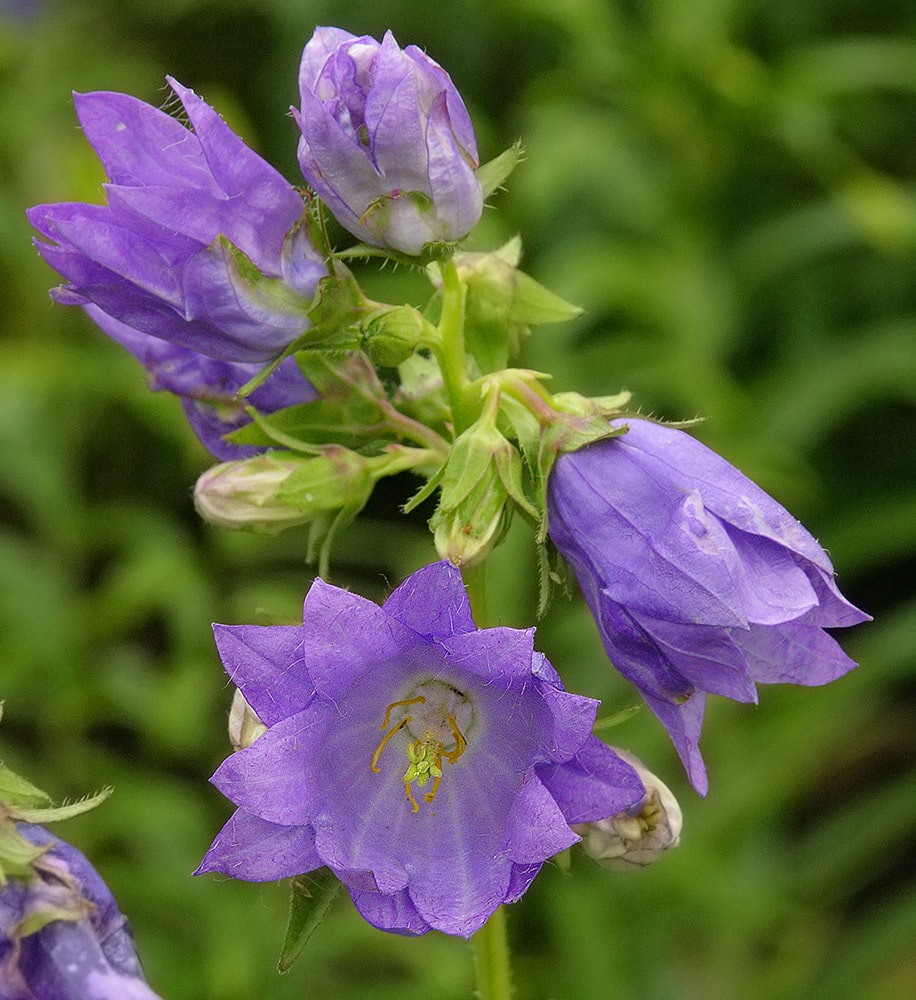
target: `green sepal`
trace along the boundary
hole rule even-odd
[[[4,765],[0,763],[0,805],[10,808],[38,806],[52,802],[50,796],[36,787]]]
[[[482,372],[495,372],[505,368],[509,361],[518,351],[531,325],[565,322],[581,314],[582,310],[550,291],[518,268],[521,252],[521,239],[517,235],[497,250],[489,253],[461,253],[454,258],[460,278],[467,288],[465,308],[465,337],[468,350],[476,360]]]
[[[33,864],[47,850],[47,846],[35,846],[19,833],[11,819],[0,820],[0,886],[5,885],[8,877],[29,878],[34,875]]]
[[[477,168],[475,175],[482,188],[485,199],[497,191],[506,181],[522,158],[523,151],[521,142],[517,141],[498,156]]]
[[[278,973],[286,973],[296,961],[312,936],[321,924],[338,894],[341,883],[326,867],[307,874],[294,877],[291,881],[290,904],[286,933],[277,966]]]
[[[379,425],[385,423],[387,403],[385,391],[370,361],[359,352],[343,352],[315,353],[307,352],[296,357],[299,367],[318,392],[320,399],[279,410],[266,417],[257,417],[254,422],[227,436],[227,440],[237,444],[267,445],[278,444],[297,450],[311,451],[311,447],[299,448],[299,444],[312,445],[336,444],[357,448],[379,440]]]
[[[94,795],[86,797],[75,802],[58,806],[52,806],[28,808],[18,808],[12,811],[14,818],[26,822],[40,824],[65,820],[82,814],[98,806],[112,794],[113,788],[107,788]]]

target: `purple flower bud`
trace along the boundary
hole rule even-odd
[[[309,326],[308,312],[319,280],[327,273],[324,263],[298,227],[304,204],[294,189],[234,134],[217,113],[192,92],[169,78],[193,130],[165,113],[125,94],[102,92],[74,95],[78,119],[108,173],[107,206],[73,203],[37,205],[27,215],[44,239],[35,242],[41,256],[66,280],[51,296],[63,304],[94,305],[103,313],[137,331],[221,360],[249,363],[273,359]]]
[[[459,572],[445,561],[413,573],[381,607],[316,579],[305,600],[302,626],[214,626],[223,665],[267,730],[222,763],[212,781],[238,808],[211,846],[198,872],[218,871],[250,882],[276,880],[327,866],[346,885],[361,915],[380,929],[412,934],[436,930],[466,937],[478,929],[501,903],[515,901],[525,892],[545,860],[579,840],[568,824],[590,822],[629,809],[645,794],[634,769],[591,735],[597,701],[565,692],[554,669],[533,647],[533,630],[476,629]]]
[[[638,687],[652,710],[668,729],[696,789],[705,795],[707,779],[698,743],[707,692],[746,702],[756,701],[755,682],[823,685],[856,666],[823,629],[853,625],[870,619],[840,595],[827,554],[802,525],[754,483],[685,432],[641,420],[613,420],[612,427],[628,426],[627,433],[558,457],[548,484],[549,536],[575,572],[614,666]]]
[[[483,198],[482,189],[474,172],[478,165],[476,140],[469,115],[448,74],[414,45],[401,50],[389,30],[381,43],[369,36],[356,37],[339,28],[319,27],[304,49],[300,70],[301,110],[292,109],[300,128],[299,161],[305,177],[344,227],[367,243],[416,256],[427,243],[453,242],[464,237],[481,217]]]
[[[159,1000],[145,981],[130,929],[103,880],[83,855],[73,847],[56,839],[43,827],[17,823],[18,831],[35,845],[49,848],[34,864],[34,879],[9,878],[0,890],[0,995],[5,1000]]]
[[[303,375],[294,357],[285,358],[264,382],[242,401],[234,395],[260,370],[260,365],[221,361],[138,331],[114,319],[93,305],[86,305],[85,311],[104,333],[123,346],[141,362],[148,372],[151,389],[168,391],[179,397],[191,427],[205,447],[219,460],[233,460],[254,456],[265,449],[257,446],[236,445],[224,440],[226,435],[251,422],[244,406],[252,404],[260,413],[268,414],[282,408],[313,400],[318,396],[315,389]]]

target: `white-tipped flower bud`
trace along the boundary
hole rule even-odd
[[[678,846],[683,823],[682,810],[670,789],[637,758],[627,752],[615,748],[615,752],[634,767],[647,790],[642,800],[625,812],[594,822],[573,825],[573,830],[582,837],[582,846],[587,854],[605,868],[612,871],[628,871],[651,864],[669,849]]]
[[[249,746],[261,735],[267,730],[267,726],[263,724],[258,716],[250,707],[240,689],[236,689],[230,710],[228,725],[229,738],[234,748],[238,751]]]

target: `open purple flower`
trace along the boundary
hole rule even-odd
[[[381,607],[317,579],[306,597],[302,626],[215,626],[216,641],[227,671],[267,729],[253,744],[225,760],[212,782],[239,807],[211,846],[198,871],[218,871],[247,881],[273,880],[328,866],[347,886],[358,909],[371,924],[386,930],[418,935],[432,929],[467,937],[480,927],[500,903],[515,901],[525,892],[544,861],[578,840],[568,824],[611,816],[638,801],[645,792],[633,769],[590,734],[598,702],[565,692],[553,668],[533,647],[533,630],[476,629],[458,570],[442,561],[414,573]]]
[[[231,444],[224,436],[251,422],[244,406],[251,405],[264,414],[318,398],[315,389],[302,374],[294,357],[285,358],[261,385],[242,401],[234,396],[260,369],[260,365],[221,361],[143,333],[115,320],[93,305],[87,305],[84,310],[106,334],[133,354],[147,370],[151,389],[168,391],[179,397],[191,427],[209,452],[221,460],[243,459],[263,451],[262,447]]]
[[[51,294],[63,304],[92,305],[135,330],[212,357],[235,362],[262,363],[275,357],[309,326],[308,312],[319,280],[328,272],[298,223],[303,213],[302,199],[286,180],[233,133],[216,112],[191,91],[169,78],[194,131],[174,118],[128,95],[104,92],[74,95],[78,119],[108,173],[107,205],[68,203],[35,206],[27,216],[44,239],[35,241],[40,254],[67,282]]]
[[[35,846],[48,848],[33,865],[35,872],[33,879],[9,878],[0,890],[0,995],[5,1000],[159,1000],[145,980],[129,926],[100,875],[77,849],[57,839],[43,827],[20,823],[16,829]]]
[[[339,28],[319,27],[304,49],[300,71],[301,110],[292,109],[300,128],[299,161],[305,178],[326,203],[342,225],[365,242],[415,255],[429,242],[453,242],[464,237],[481,217],[483,192],[474,172],[478,165],[476,139],[466,107],[447,73],[415,45],[401,50],[389,30],[381,43],[369,36],[356,37]]]
[[[833,568],[823,548],[786,510],[731,465],[684,432],[642,420],[614,420],[613,426],[628,426],[627,433],[558,457],[548,484],[549,535],[574,570],[614,666],[638,687],[648,704],[669,731],[695,787],[705,795],[707,779],[698,744],[707,692],[746,702],[756,701],[755,682],[819,685],[833,680],[856,666],[823,629],[857,624],[870,618],[847,602],[835,585]]]

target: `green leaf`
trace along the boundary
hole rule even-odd
[[[288,972],[312,936],[321,924],[335,899],[340,887],[340,882],[328,869],[324,868],[311,873],[294,877],[291,881],[290,907],[286,934],[277,966],[279,973]]]

